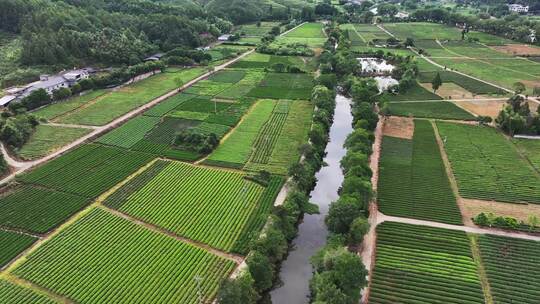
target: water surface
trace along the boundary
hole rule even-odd
[[[283,285],[270,293],[274,304],[300,304],[309,303],[309,282],[313,271],[309,259],[325,244],[328,233],[324,220],[327,214],[330,203],[338,198],[337,192],[343,180],[343,176],[340,166],[340,161],[346,153],[343,145],[348,134],[352,132],[352,118],[350,106],[350,100],[337,94],[334,121],[329,133],[330,141],[326,148],[327,155],[323,160],[329,165],[322,168],[316,175],[318,183],[311,193],[311,202],[319,206],[320,214],[312,215],[305,215],[303,222],[299,226],[299,232],[293,243],[293,249],[282,265],[280,275]]]

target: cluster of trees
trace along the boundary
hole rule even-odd
[[[472,219],[475,224],[484,227],[493,227],[497,228],[515,230],[519,230],[533,232],[540,232],[540,222],[539,218],[535,215],[529,215],[527,222],[521,221],[515,218],[511,217],[501,216],[497,216],[492,213],[486,213],[488,214],[482,212]]]
[[[314,52],[307,44],[301,43],[287,43],[287,44],[267,42],[264,42],[257,46],[257,51],[261,53],[268,54],[286,56],[314,56]]]
[[[300,147],[300,151],[304,157],[302,161],[289,167],[289,175],[293,178],[289,185],[289,193],[283,204],[274,208],[261,237],[252,243],[250,252],[246,260],[248,270],[240,274],[237,278],[224,281],[218,293],[218,302],[222,304],[252,303],[269,301],[267,292],[271,289],[276,280],[280,264],[287,254],[288,244],[293,240],[297,233],[297,226],[304,213],[315,211],[314,205],[310,204],[308,195],[315,185],[316,181],[315,174],[322,166],[325,148],[328,141],[328,133],[332,123],[335,104],[335,91],[323,86],[316,86],[312,93],[312,101],[317,107],[312,123],[313,129],[309,135],[310,141]]]
[[[0,120],[0,140],[13,149],[21,148],[25,142],[26,143],[35,130],[36,126],[39,125],[39,120],[34,116],[23,111],[15,113],[8,111],[3,111]],[[2,166],[0,161],[0,171]]]
[[[212,60],[212,56],[208,53],[201,50],[188,49],[184,47],[180,47],[169,51],[165,54],[164,58],[168,65],[187,66],[191,66],[197,64],[206,64]]]
[[[304,8],[309,8],[313,11],[313,5],[303,1],[271,0],[273,1],[257,0],[211,0],[204,6],[208,14],[220,17],[231,21],[236,24],[240,24],[259,21],[260,20],[279,20],[298,19],[301,15]]]
[[[508,100],[506,105],[495,120],[497,126],[505,132],[512,136],[515,134],[523,133],[527,134],[540,135],[540,107],[538,108],[536,113],[531,111],[529,107],[529,104],[524,96],[517,93]]]
[[[219,139],[215,133],[204,134],[197,131],[193,129],[187,129],[189,130],[184,130],[176,134],[174,141],[174,146],[180,147],[184,149],[197,152],[203,154],[207,154],[214,150],[219,144]]]

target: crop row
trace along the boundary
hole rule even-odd
[[[518,202],[523,201],[533,203],[540,203],[540,179],[528,162],[521,158],[514,145],[494,128],[450,123],[444,122],[438,122],[437,124],[441,137],[445,142],[445,149],[452,166],[454,174],[458,182],[460,192],[463,197],[469,198],[507,202]]]
[[[90,145],[85,145],[38,168],[20,177],[19,180],[28,183],[47,187],[61,191],[75,194],[90,198],[95,197],[113,186],[117,183],[125,178],[151,160],[152,156],[148,154],[127,151],[112,147],[101,146],[92,144]]]
[[[139,116],[130,120],[125,124],[121,127],[117,128],[98,139],[97,142],[104,144],[121,147],[126,149],[130,148],[134,145],[140,140],[143,139],[147,132],[154,128],[154,126],[160,122],[160,118],[151,116]]]
[[[18,304],[22,303],[41,304],[53,304],[57,302],[51,300],[45,296],[34,292],[31,290],[14,284],[3,279],[0,279],[0,303],[7,304]]]
[[[0,248],[0,268],[2,267],[18,255],[36,241],[37,239],[33,237],[27,235],[11,232],[0,230],[0,244],[3,244]]]
[[[478,237],[482,259],[487,275],[491,292],[495,303],[522,303],[527,304],[540,303],[540,274],[538,266],[540,263],[540,242],[524,240],[488,235],[482,235]]]
[[[475,263],[472,257],[468,237],[464,232],[389,222],[385,222],[377,227],[377,256],[371,284],[369,303],[376,303],[484,303],[484,298]]]
[[[269,160],[275,145],[281,133],[281,131],[285,123],[287,115],[286,113],[276,113],[274,112],[270,118],[261,129],[253,145],[254,150],[251,156],[250,161],[256,163],[266,164]]]
[[[14,270],[14,274],[61,295],[83,304],[98,303],[199,303],[198,294],[198,278],[200,278],[200,291],[205,302],[213,298],[221,281],[230,273],[235,266],[234,262],[226,260],[201,249],[162,234],[157,233],[100,209],[95,209],[53,238],[30,255],[26,261]]]
[[[267,196],[274,195],[265,191],[264,187],[245,179],[243,174],[229,171],[200,167],[178,162],[168,162],[167,166],[160,170],[150,181],[145,184],[134,181],[126,186],[127,190],[121,189],[119,191],[133,192],[121,203],[112,201],[110,206],[117,207],[121,211],[137,218],[164,228],[168,230],[191,239],[202,242],[223,250],[230,251],[239,238],[243,237],[242,233],[252,233],[244,229],[253,217],[261,216],[260,212],[267,213],[267,209],[261,206]],[[164,161],[157,161],[154,166],[161,166]],[[140,179],[148,180],[143,174]],[[134,191],[133,187],[140,188]]]
[[[46,233],[63,222],[70,216],[83,208],[89,203],[89,199],[78,195],[62,192],[56,190],[28,185],[21,185],[13,188],[0,198],[0,226],[38,233]]]
[[[456,203],[456,199],[452,191],[432,126],[428,121],[416,120],[413,141],[385,136],[383,140],[380,164],[380,175],[378,189],[378,201],[380,209],[384,214],[438,221],[453,224],[462,224],[461,215]]]

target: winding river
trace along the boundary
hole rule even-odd
[[[341,95],[337,95],[334,120],[329,133],[330,140],[326,148],[327,155],[324,159],[327,165],[316,174],[317,183],[311,194],[311,202],[319,206],[320,214],[310,215],[305,215],[303,221],[299,226],[299,232],[293,243],[293,248],[282,265],[280,275],[283,285],[271,292],[272,304],[302,304],[309,303],[309,281],[313,273],[309,258],[316,253],[321,247],[325,245],[328,232],[324,220],[328,212],[330,203],[338,198],[338,190],[343,180],[343,176],[340,166],[340,161],[346,153],[343,145],[348,134],[352,132],[352,123],[353,119],[350,106],[350,100]]]

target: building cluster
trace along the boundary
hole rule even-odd
[[[69,88],[81,80],[89,78],[90,74],[96,72],[90,68],[85,68],[83,69],[78,69],[65,71],[55,75],[41,75],[39,80],[23,86],[9,88],[5,90],[6,95],[0,98],[0,106],[7,106],[9,103],[21,100],[37,90],[43,89],[50,95],[52,95],[54,91],[63,88]]]
[[[521,13],[528,13],[529,11],[529,6],[524,6],[520,4],[508,4],[508,8],[510,12]]]

